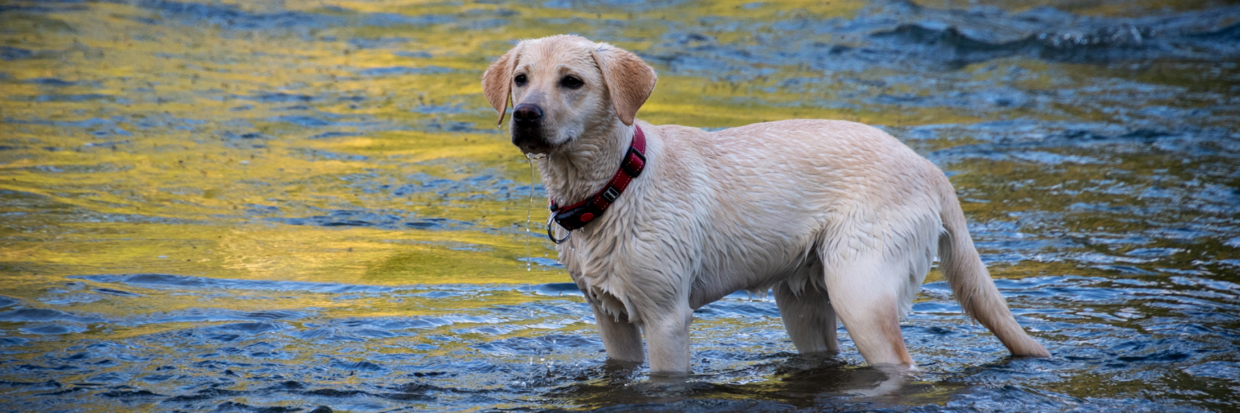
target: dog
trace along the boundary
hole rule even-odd
[[[654,89],[658,75],[637,54],[568,34],[520,42],[491,65],[482,76],[483,91],[503,125],[510,98],[514,105],[510,125],[512,143],[528,156],[535,157],[553,209],[547,230],[564,265],[592,308],[609,359],[641,363],[648,357],[651,375],[676,376],[690,373],[689,332],[694,310],[741,289],[761,293],[772,291],[788,334],[799,353],[838,353],[837,318],[842,322],[868,365],[915,367],[899,328],[937,253],[942,270],[964,312],[992,331],[1014,356],[1049,357],[1049,352],[1018,325],[976,251],[952,185],[939,168],[887,133],[863,124],[828,120],[790,120],[755,124],[711,132],[686,126],[648,124],[635,116]]]

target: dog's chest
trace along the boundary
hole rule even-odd
[[[632,304],[628,297],[633,284],[628,277],[629,270],[623,263],[623,257],[612,253],[618,248],[614,245],[604,245],[596,240],[591,240],[583,234],[574,231],[573,239],[557,246],[561,262],[589,302],[599,307],[603,313],[618,320],[624,318],[632,322],[639,322],[632,310]]]

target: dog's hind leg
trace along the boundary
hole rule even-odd
[[[913,362],[905,345],[899,323],[899,308],[903,287],[901,278],[909,272],[900,265],[892,265],[886,262],[881,252],[874,251],[863,254],[834,254],[830,257],[823,257],[826,286],[830,294],[831,304],[840,318],[859,351],[869,365],[902,365],[911,366]]]
[[[836,314],[829,300],[827,292],[814,283],[806,282],[796,290],[786,282],[781,282],[773,287],[775,297],[785,328],[798,351],[803,354],[820,353],[834,354],[839,352],[836,328],[837,324]],[[821,273],[821,267],[814,268],[815,276]]]

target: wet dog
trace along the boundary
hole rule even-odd
[[[513,143],[525,154],[539,156],[538,167],[553,205],[553,233],[560,259],[592,307],[609,358],[643,362],[642,333],[652,374],[683,375],[690,370],[689,328],[694,310],[737,290],[773,291],[786,330],[801,353],[837,353],[837,317],[842,321],[864,359],[871,365],[913,365],[899,327],[935,258],[964,311],[992,331],[1014,356],[1050,356],[1015,321],[974,247],[952,185],[937,167],[885,132],[859,123],[823,120],[792,120],[756,124],[712,132],[675,125],[650,125],[634,117],[656,86],[657,74],[636,55],[607,44],[564,35],[524,41],[495,61],[482,76],[483,91],[503,122],[510,98],[514,104],[510,129]]]

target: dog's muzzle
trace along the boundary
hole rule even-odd
[[[515,106],[512,116],[512,142],[525,153],[545,154],[552,148],[543,135],[543,112],[539,105],[524,103]]]

